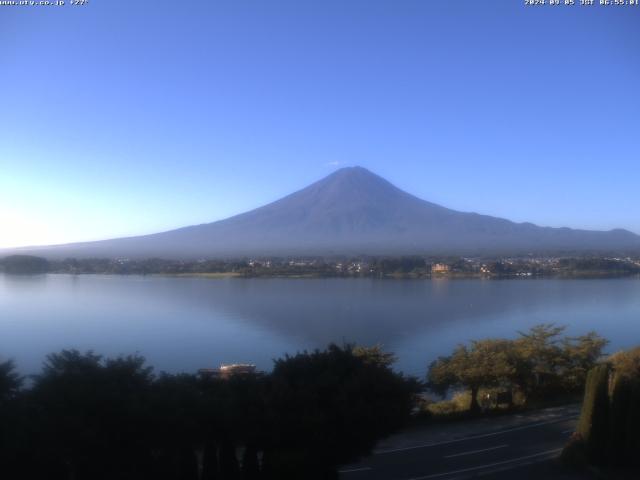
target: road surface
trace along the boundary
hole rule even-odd
[[[492,478],[489,474],[495,474],[495,478],[509,478],[500,473],[511,470],[519,472],[518,479],[526,478],[527,465],[537,464],[556,458],[574,430],[579,410],[577,406],[543,410],[530,414],[479,420],[451,427],[429,427],[397,436],[379,446],[374,454],[358,463],[342,467],[340,471],[340,480],[448,480],[478,476]]]

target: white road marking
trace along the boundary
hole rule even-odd
[[[560,433],[564,434],[573,433],[575,432],[575,429],[567,429],[569,430],[565,430]]]
[[[526,429],[555,423],[559,423],[578,418],[577,414],[576,416],[536,423],[512,428],[490,433],[471,436],[441,442],[437,442],[393,449],[374,451],[372,455],[378,455],[412,450],[417,449],[426,448],[477,439],[489,437]]]
[[[418,477],[414,477],[408,480],[423,480],[451,475],[489,468],[497,466],[529,459],[539,457],[546,456],[559,453],[563,449],[555,449],[530,455],[484,465],[446,472],[434,474]]]
[[[360,468],[356,468],[343,470],[339,470],[338,474],[339,473],[350,473],[355,472],[366,471],[371,470],[371,467],[362,467]]]
[[[503,444],[505,445],[501,445],[493,447],[483,449],[464,452],[450,455],[444,456],[444,458],[451,458],[468,455],[485,452],[494,450],[508,447],[508,444]]]

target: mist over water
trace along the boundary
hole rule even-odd
[[[23,373],[37,373],[46,354],[65,348],[90,349],[109,356],[139,352],[158,370],[192,372],[199,368],[234,362],[251,362],[266,370],[270,369],[274,358],[305,349],[322,348],[330,342],[355,342],[368,345],[380,344],[399,355],[397,368],[411,374],[423,376],[428,363],[461,342],[493,336],[515,337],[518,331],[544,321],[567,325],[569,334],[581,334],[593,329],[611,340],[609,351],[640,344],[640,280],[636,278],[584,280],[477,280],[276,279],[219,279],[88,275],[79,276],[63,275],[17,276],[0,275],[0,358],[14,358]]]

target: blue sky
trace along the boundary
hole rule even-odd
[[[334,0],[161,2],[155,1],[93,0],[85,7],[0,7],[0,247],[96,239],[146,233],[220,219],[265,204],[322,177],[341,166],[363,165],[413,194],[450,207],[546,225],[609,229],[620,226],[640,233],[640,54],[640,7],[525,7],[521,1]]]

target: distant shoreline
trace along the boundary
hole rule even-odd
[[[211,279],[222,278],[232,278],[253,279],[262,278],[267,279],[271,278],[290,279],[366,279],[389,280],[460,280],[464,279],[485,280],[525,280],[548,279],[564,279],[568,280],[577,279],[595,279],[640,278],[640,274],[634,274],[586,273],[547,275],[524,276],[512,275],[498,275],[488,276],[469,274],[441,275],[427,276],[395,275],[371,276],[348,276],[332,275],[334,276],[315,274],[311,273],[307,274],[294,274],[288,275],[284,274],[266,275],[250,275],[238,273],[195,273],[191,274],[146,274],[149,276],[183,278],[207,278]],[[132,274],[114,274],[125,276]]]
[[[444,280],[536,280],[547,279],[570,280],[613,279],[633,278],[640,279],[640,274],[634,273],[577,272],[573,274],[543,274],[527,276],[517,275],[484,275],[459,273],[446,275],[407,275],[391,274],[378,276],[366,275],[359,276],[353,275],[324,275],[312,273],[302,274],[249,274],[237,272],[181,273],[124,273],[102,272],[80,272],[76,273],[62,272],[43,272],[35,275],[49,275],[96,276],[120,276],[124,277],[135,276],[163,278],[174,278],[223,279],[233,278],[242,279],[352,279],[356,280],[363,279],[386,280],[394,281],[399,280],[433,281]],[[13,274],[7,273],[7,275],[26,276],[31,274]]]
[[[210,273],[202,272],[200,273],[196,272],[191,273],[157,273],[143,274],[150,276],[166,277],[185,278],[233,278],[244,277],[244,275],[238,272],[208,272]],[[117,274],[117,273],[113,275],[121,275],[125,276],[131,274]]]
[[[83,274],[144,275],[197,278],[360,278],[399,279],[508,279],[535,278],[616,278],[640,276],[640,257],[605,257],[601,256],[581,257],[518,257],[488,258],[407,256],[403,257],[361,257],[334,259],[318,258],[267,258],[226,260],[202,259],[198,260],[132,259],[120,258],[48,260],[44,258],[24,255],[16,255],[0,259],[0,270],[10,274],[37,274],[42,273]]]

